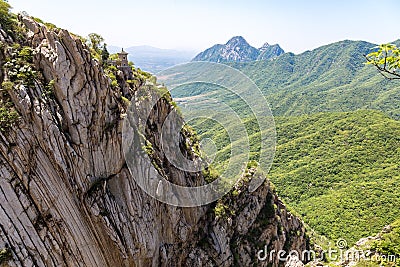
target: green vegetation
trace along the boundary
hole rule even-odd
[[[399,166],[400,158],[400,122],[393,120],[378,112],[372,111],[359,111],[347,113],[325,113],[308,116],[281,118],[276,118],[278,137],[278,143],[276,155],[269,177],[274,183],[280,196],[302,215],[303,219],[314,229],[319,233],[327,236],[333,240],[344,237],[350,243],[378,231],[384,226],[397,218],[400,205],[400,191],[396,189],[400,186]]]
[[[47,29],[51,30],[56,29],[61,29],[59,28],[55,25],[51,23],[47,22],[44,21],[39,18],[33,17],[32,17],[35,21],[45,25],[47,28]]]
[[[377,251],[379,254],[384,255],[396,255],[399,260],[400,258],[400,218],[393,223],[391,225],[391,229],[389,232],[381,234],[381,240],[375,241],[372,243],[371,248],[373,251]]]
[[[1,27],[7,34],[13,38],[13,40],[21,43],[25,43],[26,41],[26,29],[19,23],[16,15],[10,12],[11,7],[8,3],[8,1],[0,0],[0,23]]]
[[[399,73],[400,65],[400,52],[399,48],[395,45],[391,44],[383,44],[378,46],[376,51],[370,53],[366,56],[367,64],[375,66],[382,74],[385,78],[390,79],[400,79],[400,71]]]
[[[10,12],[11,7],[6,1],[2,0],[0,0],[0,23],[4,29],[9,30],[11,29],[13,22],[14,15]]]
[[[28,86],[34,86],[35,80],[37,77],[37,73],[33,64],[33,52],[32,48],[26,46],[21,48],[19,44],[16,44],[12,47],[10,47],[11,51],[11,58],[8,58],[6,63],[4,64],[4,68],[6,69],[8,77],[10,81],[16,84],[22,84]]]
[[[92,57],[98,60],[104,67],[108,67],[108,62],[110,55],[107,49],[107,44],[104,43],[104,38],[100,35],[96,33],[90,33],[87,38],[88,39],[82,38],[81,39],[89,46]]]
[[[202,173],[204,178],[207,183],[210,183],[219,178],[220,174],[213,166],[209,166],[203,170]]]
[[[400,118],[400,83],[390,83],[371,67],[364,64],[365,60],[364,55],[370,52],[374,44],[360,41],[342,41],[318,48],[312,51],[308,51],[298,55],[287,53],[272,61],[263,61],[244,64],[237,64],[233,65],[253,79],[263,92],[268,100],[275,115],[296,115],[330,111],[353,111],[359,109],[375,109],[383,111],[394,118]]]
[[[368,240],[362,245],[360,249],[367,251],[371,251],[370,259],[366,260],[362,260],[354,266],[361,267],[373,267],[377,266],[388,267],[396,267],[400,266],[400,219],[398,219],[388,227],[385,227],[373,240]]]
[[[5,81],[1,84],[3,85],[1,86],[3,91],[7,92],[13,89],[14,83],[10,81]]]
[[[375,44],[361,41],[342,41],[331,44],[297,55],[286,53],[273,60],[228,64],[241,71],[252,79],[262,91],[268,101],[275,116],[294,116],[324,112],[353,111],[360,109],[372,109],[381,110],[395,119],[400,119],[400,81],[388,81],[372,67],[365,64],[365,55],[370,53]],[[192,90],[172,90],[173,97],[181,97],[197,95],[213,92],[213,96],[226,104],[236,105],[238,110],[244,104],[224,91],[217,88],[203,87],[199,86]],[[399,45],[400,40],[393,43]]]
[[[149,156],[152,156],[154,153],[154,149],[151,143],[151,142],[146,139],[144,139],[144,143],[145,143],[142,148]]]
[[[110,54],[107,49],[107,46],[104,42],[101,52],[101,58],[103,65],[107,63],[108,57],[109,59]]]
[[[384,226],[398,218],[400,192],[398,188],[400,184],[399,168],[400,156],[400,122],[395,120],[400,118],[400,83],[396,81],[389,81],[373,68],[365,64],[365,56],[376,46],[370,43],[359,41],[342,41],[296,55],[289,53],[284,54],[273,60],[228,64],[247,74],[259,87],[267,99],[276,118],[277,134],[277,149],[274,162],[268,176],[276,186],[278,193],[293,210],[300,214],[307,224],[316,230],[315,235],[324,235],[333,240],[344,237],[350,244],[361,238],[377,232]],[[259,139],[259,130],[255,121],[249,115],[247,105],[226,90],[212,85],[194,84],[190,87],[179,87],[172,91],[173,97],[186,98],[182,103],[193,101],[204,101],[213,98],[228,105],[237,112],[248,133],[250,145],[250,160],[257,160]],[[215,142],[218,151],[213,164],[220,172],[226,165],[231,148],[227,133],[236,127],[234,120],[228,130],[212,120],[201,119],[191,122],[201,138],[210,138]],[[390,70],[398,69],[398,61],[389,57],[397,57],[398,53],[395,46],[385,47],[391,50],[386,55],[386,60],[391,62]],[[374,54],[378,59],[384,48]]]
[[[116,77],[118,70],[116,66],[110,65],[104,68],[104,70],[106,75],[110,78],[111,82],[111,86],[114,88],[118,87],[118,82]]]
[[[94,58],[101,59],[102,64],[106,75],[111,79],[111,86],[116,89],[119,85],[119,82],[117,78],[119,69],[114,65],[108,64],[108,60],[117,61],[117,63],[119,59],[117,54],[109,54],[106,47],[106,44],[103,44],[101,52],[99,46],[97,50],[92,49],[92,51]],[[129,62],[129,66],[130,66],[133,72],[133,79],[126,81],[131,88],[136,88],[140,85],[144,84],[144,81],[148,81],[154,85],[156,85],[156,78],[149,73],[143,71],[139,68],[135,68],[134,64],[131,62]],[[165,90],[169,94],[168,90],[164,87],[164,92]],[[108,59],[105,62],[106,55]],[[159,89],[154,88],[157,90]]]
[[[45,87],[45,92],[44,90],[43,95],[48,97],[53,98],[54,96],[54,90],[55,82],[54,80],[50,80],[46,86]]]
[[[131,101],[125,97],[121,96],[121,98],[126,108],[131,104]]]
[[[0,250],[0,265],[1,265],[6,262],[12,258],[12,253],[9,249],[5,248]]]
[[[228,211],[228,207],[221,202],[223,201],[218,201],[214,209],[215,216],[218,217],[224,217],[226,216]]]
[[[5,132],[11,127],[13,123],[14,123],[19,119],[19,115],[13,108],[9,107],[0,107],[0,132],[4,133]]]
[[[102,45],[104,41],[104,38],[100,35],[96,33],[90,33],[88,36],[88,44],[91,49],[92,55],[96,56],[94,57],[100,60],[102,51]]]
[[[4,134],[14,123],[18,121],[19,117],[19,113],[15,110],[14,105],[11,101],[9,93],[9,91],[13,89],[14,85],[14,83],[9,81],[5,81],[1,84],[0,95],[0,132]]]
[[[398,188],[400,184],[399,166],[400,158],[400,122],[392,119],[379,112],[363,110],[363,111],[335,113],[323,113],[293,117],[277,117],[276,121],[278,137],[277,149],[275,159],[268,177],[275,184],[278,194],[318,233],[326,236],[333,240],[344,238],[350,243],[378,231],[384,226],[397,218],[400,207],[400,192]],[[219,126],[211,126],[203,121],[194,125],[201,138],[212,138],[220,151],[216,159],[216,166],[223,169],[229,157],[228,150],[222,145],[229,145],[226,132]],[[255,130],[248,126],[251,145],[257,144]],[[253,167],[254,162],[250,162],[248,166]],[[252,150],[254,158],[257,150]],[[244,123],[250,124],[251,120]]]
[[[0,133],[4,133],[19,119],[19,115],[10,99],[9,92],[9,91],[13,89],[14,84],[12,82],[8,81],[4,81],[1,85],[0,94]]]

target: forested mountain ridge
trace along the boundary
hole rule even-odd
[[[372,51],[376,45],[363,41],[354,41],[344,40],[296,55],[292,53],[286,53],[271,61],[261,61],[241,63],[232,63],[231,65],[248,75],[260,88],[268,100],[275,115],[296,115],[330,111],[348,111],[360,109],[380,109],[394,118],[400,118],[400,82],[396,81],[389,82],[373,68],[365,64],[366,60],[364,56]]]
[[[273,60],[232,63],[225,63],[238,69],[252,78],[265,95],[275,116],[277,131],[277,151],[269,176],[286,202],[314,229],[332,239],[345,238],[350,244],[365,236],[377,233],[380,229],[398,218],[397,210],[400,204],[398,200],[400,149],[399,131],[400,105],[400,81],[388,81],[373,67],[365,64],[365,55],[371,52],[376,45],[368,42],[346,40],[324,46],[298,55],[286,53]],[[216,86],[195,84],[191,87],[175,89],[171,92],[175,97],[194,96],[199,95],[203,97],[194,99],[214,99],[230,106],[240,115],[246,114],[246,105],[228,91]],[[220,126],[200,121],[193,124],[202,137],[213,138],[220,149],[215,162],[217,168],[222,168],[229,154],[228,137]],[[256,122],[251,119],[243,119],[250,137],[250,145],[256,144],[257,135],[251,128]],[[190,98],[177,98],[183,105]]]
[[[317,113],[322,112],[351,111],[359,109],[373,109],[380,110],[394,118],[400,118],[400,84],[399,80],[391,81],[387,80],[374,68],[366,64],[365,55],[371,52],[376,45],[365,41],[355,41],[345,40],[320,47],[311,51],[307,51],[298,55],[291,53],[285,53],[272,60],[264,60],[244,62],[224,62],[241,71],[252,79],[261,90],[268,101],[274,114],[278,116],[286,116]],[[226,100],[225,92],[220,92],[214,88],[204,88],[200,89],[172,92],[175,97],[183,97],[192,95],[194,91],[198,94],[213,91],[217,98]],[[399,40],[394,42],[399,43]]]

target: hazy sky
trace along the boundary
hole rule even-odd
[[[26,11],[30,15],[37,17],[84,36],[92,32],[100,33],[106,40],[106,44],[126,47],[136,45],[150,45],[162,48],[175,48],[199,51],[218,43],[226,43],[232,36],[241,35],[253,46],[260,47],[265,41],[271,44],[279,43],[285,51],[299,53],[329,43],[345,39],[370,41],[376,43],[390,42],[400,38],[400,0],[383,0],[379,1],[365,0],[282,0],[278,1],[258,0],[116,0],[112,1],[96,0],[9,0],[14,12]]]

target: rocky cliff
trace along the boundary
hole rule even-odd
[[[273,45],[266,43],[260,48],[258,49],[250,45],[243,37],[239,36],[235,36],[229,40],[226,44],[218,44],[211,47],[200,53],[194,57],[192,61],[205,61],[221,63],[234,62],[245,62],[259,60],[267,60],[275,58],[284,53],[283,49],[277,44]]]
[[[1,78],[0,177],[0,265],[7,266],[244,266],[252,265],[265,266],[284,264],[276,259],[261,261],[257,260],[257,252],[265,247],[269,250],[303,250],[308,246],[303,223],[287,211],[267,181],[254,192],[247,191],[247,179],[237,184],[235,190],[216,203],[196,208],[182,208],[166,205],[147,195],[136,183],[132,175],[144,176],[148,166],[138,164],[132,174],[128,169],[122,150],[122,127],[128,103],[125,98],[131,98],[136,107],[147,108],[147,100],[136,95],[136,88],[146,85],[148,89],[147,99],[155,97],[158,88],[135,70],[133,80],[127,81],[122,72],[117,72],[116,79],[118,83],[113,85],[100,64],[92,56],[88,47],[76,36],[63,29],[50,29],[28,17],[20,16],[13,29],[6,31],[3,25],[0,31],[1,50],[0,54]],[[169,181],[186,186],[194,186],[206,183],[202,173],[185,172],[169,164],[159,141],[160,129],[166,117],[174,108],[169,97],[160,98],[150,114],[146,130],[146,137],[153,149],[154,162]],[[193,160],[199,160],[190,148],[191,132],[182,132],[182,146]],[[137,154],[137,163],[148,154]]]
[[[260,53],[257,59],[258,60],[265,60],[272,59],[284,53],[284,50],[277,44],[271,45],[267,43],[264,43],[264,44],[261,48],[257,49],[261,52]]]

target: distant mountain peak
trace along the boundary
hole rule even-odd
[[[265,42],[259,49],[260,52],[262,52],[269,48],[271,45],[267,42]]]
[[[232,37],[226,44],[227,45],[235,45],[242,44],[249,45],[247,41],[241,36],[234,36],[236,37]]]
[[[266,43],[259,49],[252,46],[241,36],[234,36],[225,44],[218,44],[213,46],[198,54],[192,61],[206,61],[222,63],[231,62],[243,62],[259,60],[267,60],[276,57],[285,52],[277,45],[270,45]]]
[[[264,45],[260,48],[259,49],[260,53],[257,59],[258,60],[266,60],[278,57],[279,56],[284,53],[285,53],[283,49],[277,44],[271,45],[268,43],[264,43]]]

